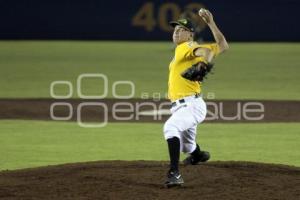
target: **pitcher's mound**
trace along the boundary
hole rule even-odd
[[[47,199],[56,200],[60,199],[64,200],[69,199],[90,199],[94,200],[117,199],[123,200],[132,199],[146,200],[161,199],[170,199],[174,200],[178,199],[191,200],[201,199],[202,200],[211,199],[215,200],[226,199],[230,200],[235,199],[241,200],[246,199],[252,200],[259,199],[287,199],[291,200],[300,198],[300,168],[277,165],[242,162],[210,162],[202,165],[194,166],[181,167],[181,173],[184,179],[185,183],[182,187],[166,189],[163,185],[168,167],[167,162],[131,161],[133,162],[117,161],[106,161],[102,162],[98,162],[71,164],[12,171],[0,172],[0,199]]]

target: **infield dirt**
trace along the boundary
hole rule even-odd
[[[98,162],[71,164],[62,165],[20,170],[0,172],[0,199],[10,200],[15,199],[41,199],[46,200],[89,199],[93,200],[98,199],[104,200],[109,199],[124,200],[145,199],[170,199],[175,200],[179,199],[224,200],[234,199],[245,200],[272,200],[276,199],[289,200],[295,200],[299,199],[300,193],[300,168],[278,165],[264,164],[241,162],[211,162],[195,166],[181,166],[181,172],[184,178],[185,182],[184,186],[169,189],[165,188],[163,184],[165,180],[166,171],[168,167],[166,162],[138,161],[104,161]]]
[[[162,115],[151,115],[151,112],[157,112],[161,110],[168,111],[170,107],[169,101],[165,100],[158,101],[141,99],[130,99],[126,100],[116,99],[89,100],[73,99],[65,99],[60,100],[54,99],[0,99],[0,119],[20,119],[43,120],[50,120],[52,119],[50,115],[51,105],[55,105],[57,103],[65,103],[65,105],[58,105],[53,107],[53,115],[60,117],[67,117],[70,113],[70,108],[66,104],[67,102],[70,106],[73,114],[68,121],[76,121],[77,117],[77,109],[81,103],[100,103],[102,106],[90,105],[82,107],[81,112],[81,117],[83,122],[103,122],[106,115],[108,122],[157,122],[161,123],[166,121],[170,115],[165,113]],[[233,123],[246,122],[300,122],[300,101],[292,101],[250,100],[207,100],[208,113],[206,118],[206,122],[219,122],[224,123],[228,122]],[[261,117],[259,120],[248,120]],[[107,108],[106,113],[103,108],[103,105]],[[123,119],[118,121],[117,117]],[[247,115],[248,119],[244,117]]]

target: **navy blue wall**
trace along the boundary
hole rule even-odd
[[[189,1],[183,0],[162,2],[158,0],[150,1],[137,0],[125,1],[109,0],[111,1],[89,0],[0,0],[0,39],[90,39],[113,40],[170,40],[170,35],[166,22],[174,18],[189,5],[193,3],[200,3],[213,12],[215,20],[230,41],[300,41],[300,30],[298,21],[300,18],[300,0],[250,0],[245,1],[227,0],[209,0]],[[137,26],[133,25],[133,19],[146,2],[148,16],[147,29],[143,26]],[[207,29],[203,33],[205,39],[209,39],[210,35]],[[192,6],[196,9],[197,5]]]

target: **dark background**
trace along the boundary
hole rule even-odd
[[[199,3],[211,10],[219,27],[230,41],[300,41],[300,30],[298,21],[300,18],[300,0],[250,0],[244,1],[226,0],[170,1],[163,2],[158,0],[150,1],[119,1],[113,0],[109,1],[91,0],[31,0],[27,1],[15,0],[1,0],[0,3],[0,39],[76,39],[83,40],[87,39],[96,40],[170,40],[170,31],[166,31],[166,26],[162,27],[161,23],[166,24],[166,22],[176,17],[172,9],[184,11],[187,5],[194,3]],[[148,31],[142,26],[134,26],[132,22],[134,17],[145,4],[153,6],[153,9],[148,9],[148,16],[155,25],[151,26]],[[203,33],[204,39],[209,39],[210,35],[207,28]],[[173,8],[169,9],[163,8],[168,6]]]

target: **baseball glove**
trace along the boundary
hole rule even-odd
[[[182,77],[191,81],[198,81],[202,82],[205,77],[206,79],[207,74],[212,71],[213,65],[214,64],[209,63],[207,64],[203,62],[201,62],[194,64],[194,65],[186,70],[181,74]]]

